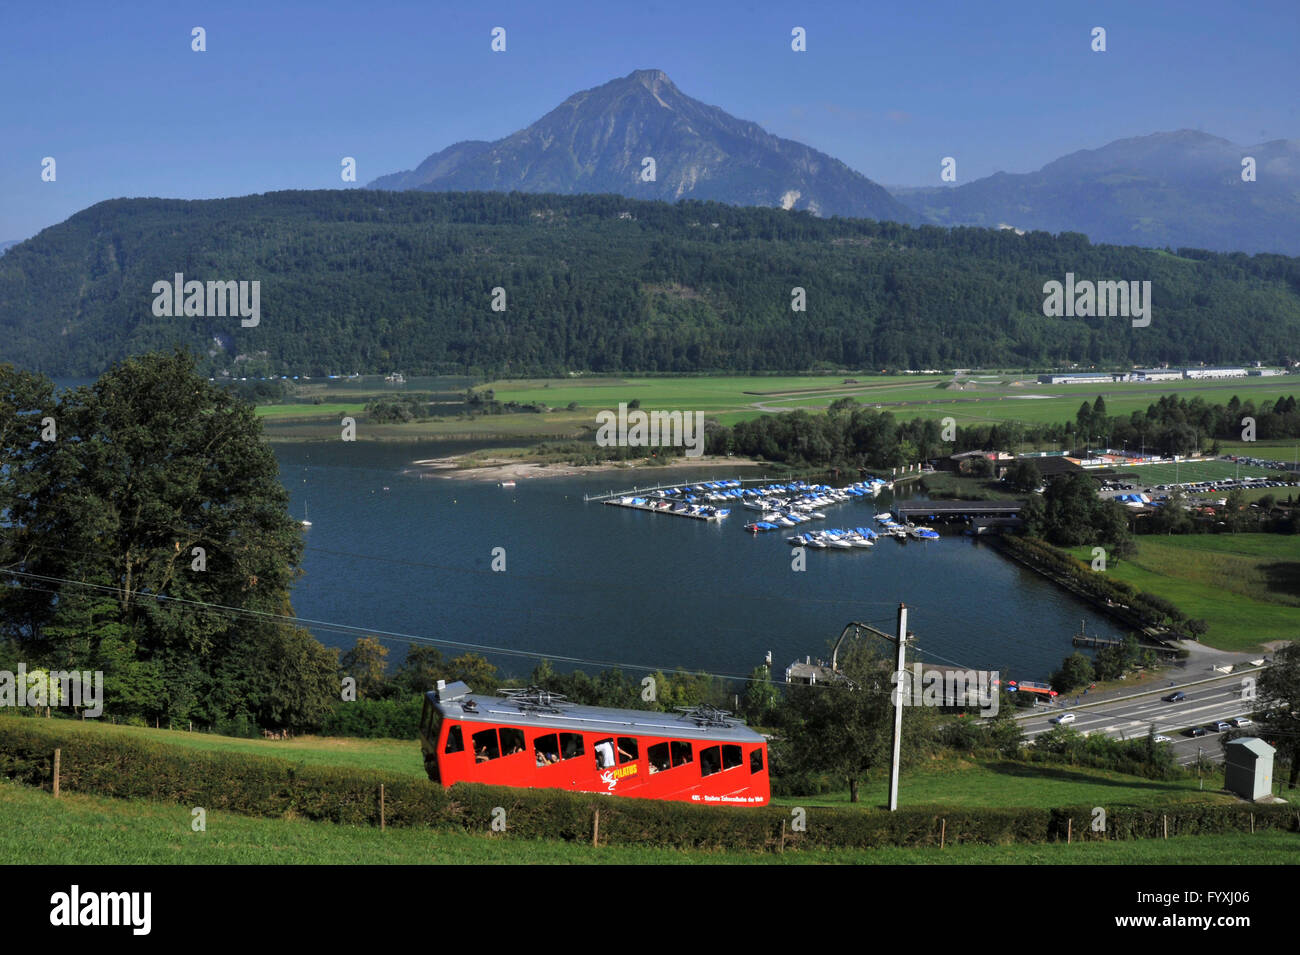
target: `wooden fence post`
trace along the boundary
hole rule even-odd
[[[1168,838],[1168,822],[1166,814],[1162,814],[1163,834],[1163,838],[1166,839]]]
[[[61,756],[61,748],[55,748],[53,758],[52,788],[53,798],[59,798],[60,792]]]
[[[593,825],[593,830],[592,843],[593,847],[598,846],[599,826],[599,808],[597,807],[594,812]]]
[[[783,817],[782,822],[780,846],[779,852],[783,854],[784,850],[786,831],[786,821]]]
[[[941,839],[940,848],[943,849],[945,845],[946,837],[946,817],[941,820]]]
[[[385,796],[385,788],[383,783],[380,783],[379,790],[380,815],[381,819],[381,831],[385,831],[386,825]]]
[[[1072,843],[1072,816],[1067,816],[1067,845]]]

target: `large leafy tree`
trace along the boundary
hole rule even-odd
[[[860,784],[869,771],[889,764],[892,741],[894,680],[892,664],[867,643],[852,643],[842,654],[842,678],[829,684],[790,687],[782,714],[781,736],[776,757],[791,775],[825,774],[845,781],[852,802],[859,801]],[[906,762],[926,745],[934,714],[919,706],[905,708],[903,754]]]
[[[1258,696],[1266,708],[1266,716],[1259,729],[1258,735],[1277,748],[1280,757],[1290,763],[1288,787],[1294,789],[1300,779],[1300,644],[1293,642],[1276,653],[1271,664],[1260,676],[1258,683]]]
[[[321,667],[335,665],[332,653],[273,618],[291,613],[288,596],[302,550],[301,533],[287,512],[288,496],[278,480],[276,462],[251,407],[198,377],[190,355],[177,351],[124,360],[92,384],[53,397],[49,383],[9,370],[0,371],[0,430],[6,462],[0,474],[0,501],[6,508],[5,568],[11,572],[0,598],[0,628],[30,656],[84,669],[101,669],[122,694],[105,702],[112,713],[216,722],[240,711],[272,719],[306,719],[321,708]],[[297,655],[301,679],[268,680],[272,670]],[[248,648],[257,644],[261,654],[250,660]],[[281,694],[272,706],[267,693]]]

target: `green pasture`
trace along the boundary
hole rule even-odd
[[[1190,617],[1206,619],[1210,630],[1201,640],[1208,646],[1233,652],[1259,648],[1266,641],[1300,639],[1300,536],[1258,533],[1233,534],[1137,535],[1138,553],[1130,558],[1108,561],[1106,572],[1136,588],[1168,599]],[[1085,562],[1091,560],[1091,547],[1079,547],[1069,552]]]
[[[1038,385],[1033,376],[997,374],[974,377],[963,390],[951,389],[952,376],[874,375],[844,373],[833,375],[660,377],[648,376],[599,376],[546,379],[502,379],[479,386],[477,390],[491,389],[498,400],[541,404],[560,410],[575,402],[581,411],[457,418],[359,429],[359,440],[432,440],[448,438],[565,437],[595,424],[595,414],[638,399],[643,410],[701,411],[725,425],[784,410],[819,411],[844,396],[904,419],[954,419],[961,425],[991,424],[1016,420],[1029,424],[1055,424],[1073,421],[1080,404],[1102,395],[1112,416],[1145,409],[1166,393],[1201,398],[1210,403],[1225,403],[1234,395],[1260,404],[1300,390],[1290,378],[1242,379],[1215,382],[1107,383],[1103,385]],[[272,440],[304,440],[332,436],[342,415],[352,415],[362,424],[365,400],[404,391],[448,393],[449,385],[443,379],[415,379],[400,387],[377,380],[300,384],[303,401],[258,407]],[[1295,445],[1283,455],[1281,446],[1273,448],[1278,457],[1293,458]],[[325,398],[327,404],[311,405],[307,398]],[[1247,445],[1256,454],[1271,446]]]
[[[1205,461],[1148,464],[1120,467],[1116,469],[1122,476],[1135,478],[1147,485],[1217,481],[1239,477],[1285,477],[1284,473],[1264,468],[1214,459]]]
[[[1300,835],[1271,831],[1118,842],[1084,840],[1071,844],[790,851],[782,853],[691,851],[634,847],[591,846],[586,843],[516,839],[508,831],[489,835],[440,830],[359,828],[320,822],[253,818],[217,811],[207,812],[203,831],[194,831],[191,807],[72,794],[55,799],[47,792],[0,781],[0,863],[12,865],[171,864],[619,864],[1126,864],[1295,864],[1300,858]]]

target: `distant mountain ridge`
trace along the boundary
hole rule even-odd
[[[9,241],[0,242],[0,255],[3,255],[6,250],[22,241],[23,240],[11,240]]]
[[[916,223],[920,217],[876,183],[837,160],[806,145],[772,135],[756,125],[684,95],[661,70],[638,70],[627,76],[575,94],[533,124],[496,142],[462,141],[433,154],[413,170],[380,177],[368,185],[375,189],[443,191],[518,191],[534,193],[615,193],[631,198],[675,201],[685,198],[810,211],[820,216],[839,216]],[[646,157],[654,159],[653,182],[645,179]]]
[[[95,375],[125,356],[180,345],[197,353],[207,374],[237,376],[407,372],[503,377],[570,373],[754,372],[822,369],[1091,366],[1278,363],[1300,343],[1300,258],[1158,251],[1091,244],[1084,236],[911,226],[688,200],[671,205],[616,196],[322,189],[203,201],[137,199],[102,202],[10,249],[0,260],[0,360],[65,378]],[[1136,327],[1127,317],[1063,318],[1044,313],[1046,284],[1072,274],[1085,280],[1149,280],[1150,326]],[[259,322],[251,327],[212,299],[217,282],[261,283]],[[208,291],[169,316],[155,314],[157,282],[173,282],[177,273]],[[791,309],[794,288],[806,290],[806,313]]]
[[[953,187],[893,188],[894,197],[915,207],[928,223],[946,226],[1014,227],[1025,230],[1077,231],[1097,242],[1171,248],[1188,247],[1218,251],[1271,252],[1300,256],[1300,140],[1277,140],[1246,147],[1194,130],[1180,130],[1114,141],[1100,148],[1072,153],[1027,174],[1000,173]],[[1242,181],[1243,157],[1255,160],[1255,182]]]
[[[1300,140],[1276,140],[1246,147],[1194,130],[1153,133],[1066,155],[1029,174],[1000,173],[953,187],[885,188],[836,159],[685,95],[660,70],[638,70],[627,76],[575,94],[530,126],[495,142],[468,139],[431,154],[415,169],[378,177],[368,187],[389,190],[612,193],[634,198],[674,201],[685,198],[810,211],[815,214],[925,224],[1082,233],[1098,243],[1300,255]],[[1241,161],[1247,155],[1256,161],[1256,181],[1243,183]],[[655,181],[643,181],[643,158],[654,158]]]

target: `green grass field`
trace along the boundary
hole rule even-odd
[[[418,741],[408,741],[306,736],[289,740],[245,739],[198,732],[115,725],[101,721],[82,721],[60,720],[53,723],[60,731],[73,734],[111,734],[212,752],[236,752],[283,758],[309,765],[334,766],[380,771],[425,778]]]
[[[482,835],[436,830],[356,828],[296,820],[266,820],[213,811],[207,814],[205,831],[194,832],[190,807],[67,794],[56,800],[47,792],[0,781],[0,863],[9,864],[516,864],[953,864],[1295,864],[1300,858],[1300,835],[1278,832],[1201,836],[1127,842],[933,848],[824,851],[773,853],[685,851],[512,839],[509,834]]]
[[[576,401],[582,412],[493,416],[388,426],[396,430],[365,429],[360,439],[424,439],[470,435],[558,435],[594,423],[595,413],[639,398],[644,409],[702,411],[727,425],[781,409],[817,410],[844,396],[907,419],[951,417],[963,425],[1019,420],[1028,423],[1072,422],[1081,402],[1103,395],[1111,415],[1144,409],[1168,392],[1225,404],[1233,395],[1259,403],[1300,391],[1300,386],[1291,378],[1247,378],[1216,382],[1109,383],[1105,385],[1038,385],[1031,375],[983,374],[962,390],[950,389],[951,376],[854,375],[653,377],[627,376],[500,380],[486,384],[500,401],[539,402],[557,409]],[[331,403],[261,406],[257,413],[280,427],[268,430],[274,440],[294,440],[320,436],[303,430],[304,425],[328,420],[329,433],[342,414],[360,415],[367,398],[400,390],[376,380],[331,383],[315,393]],[[406,390],[429,391],[430,385],[414,378]]]
[[[0,781],[0,862],[89,863],[308,863],[321,864],[366,863],[743,864],[747,863],[942,864],[1054,863],[1122,864],[1296,861],[1297,836],[1282,834],[1237,835],[1104,844],[815,851],[775,854],[610,847],[473,834],[453,830],[360,828],[290,819],[262,819],[221,812],[208,812],[206,832],[191,831],[191,807],[66,793],[57,801],[47,792]],[[1096,769],[987,760],[948,760],[910,769],[901,778],[900,799],[903,806],[964,809],[992,806],[1045,807],[1072,805],[1147,807],[1195,802],[1232,802],[1224,793],[1198,791],[1195,778],[1159,782]],[[247,740],[176,731],[57,721],[61,732],[125,735],[195,749],[275,756],[310,764],[381,770],[420,778],[424,776],[415,742],[307,737],[289,741]],[[847,792],[775,800],[775,804],[793,807],[847,807]],[[877,813],[885,801],[887,780],[882,775],[864,783],[860,809]]]
[[[1160,484],[1187,483],[1222,480],[1240,477],[1271,477],[1284,478],[1286,474],[1266,468],[1213,459],[1205,461],[1148,464],[1117,469],[1122,476],[1134,478],[1149,486]]]
[[[1109,563],[1106,572],[1138,589],[1166,597],[1192,618],[1204,618],[1210,630],[1203,640],[1206,645],[1232,651],[1253,649],[1270,640],[1295,640],[1300,634],[1300,536],[1272,534],[1191,534],[1176,536],[1137,536],[1138,552],[1134,557]],[[1090,560],[1091,548],[1073,548],[1070,553],[1082,560]]]
[[[1049,808],[1058,806],[1087,804],[1134,807],[1186,802],[1233,802],[1233,798],[1225,794],[1199,791],[1195,777],[1170,781],[1145,779],[1099,769],[992,760],[952,762],[905,771],[900,778],[900,806],[969,808],[1004,806]],[[815,796],[773,798],[773,804],[795,806],[851,806],[846,790]],[[888,778],[883,775],[862,785],[860,805],[873,808],[888,805]]]

